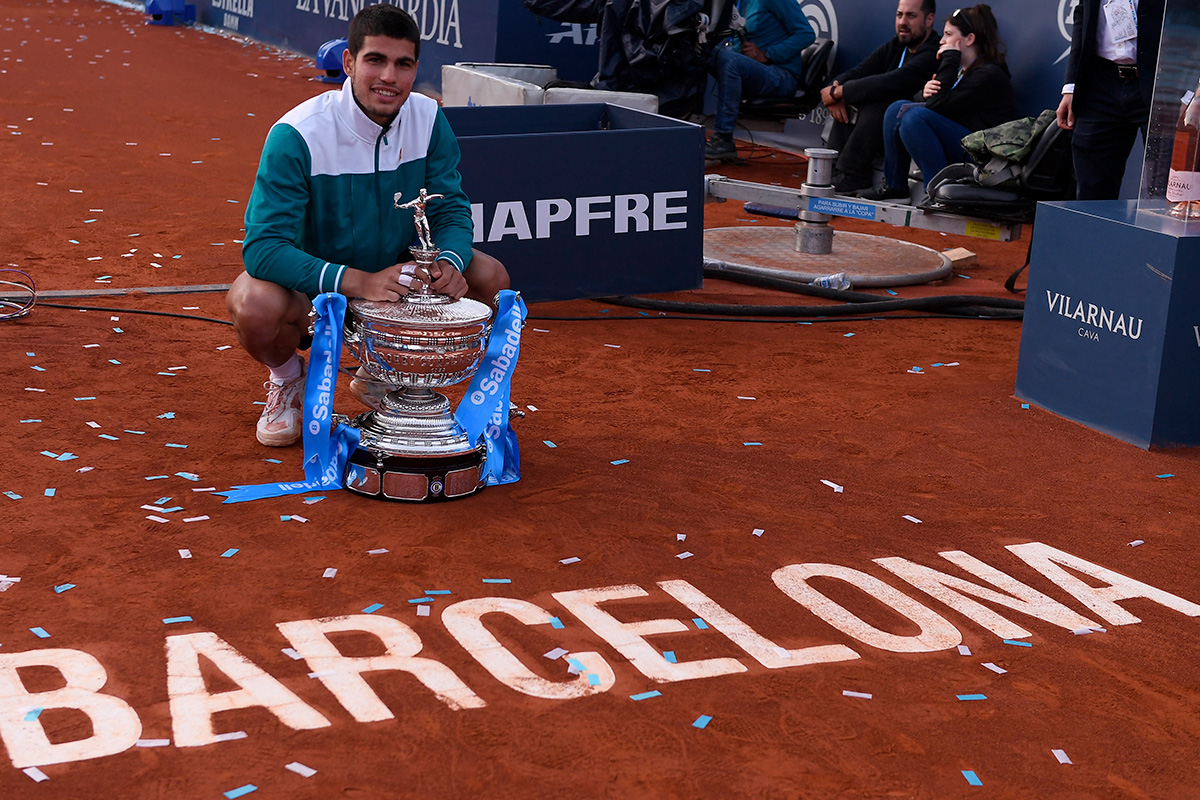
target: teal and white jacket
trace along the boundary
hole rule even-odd
[[[470,262],[473,232],[469,201],[461,189],[458,168],[460,150],[449,124],[435,100],[413,92],[402,106],[396,120],[386,130],[367,117],[352,96],[350,80],[340,89],[323,93],[290,110],[269,130],[245,216],[244,263],[249,275],[312,295],[339,290],[347,267],[371,273],[411,260],[407,248],[417,241],[413,210],[394,208],[396,194],[401,192],[401,203],[414,198],[422,187],[445,198],[431,200],[426,208],[434,242],[443,251],[439,257],[462,272]]]

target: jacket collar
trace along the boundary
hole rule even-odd
[[[384,130],[375,122],[368,117],[353,97],[351,79],[347,78],[343,83],[337,103],[338,116],[346,127],[357,137],[367,142],[374,144],[382,132],[389,133],[395,130],[404,111],[403,105],[388,129]]]

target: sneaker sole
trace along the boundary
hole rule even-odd
[[[256,430],[256,438],[259,443],[265,446],[272,447],[284,447],[292,445],[302,438],[302,431],[292,432],[266,433]]]

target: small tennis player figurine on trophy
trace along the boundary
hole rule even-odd
[[[430,200],[444,197],[444,194],[429,194],[426,189],[422,186],[417,197],[405,203],[400,203],[403,192],[397,192],[394,197],[394,206],[398,209],[413,209],[419,247],[410,248],[410,252],[419,266],[427,268],[433,263],[440,251],[433,243],[431,230],[425,211],[427,205]]]

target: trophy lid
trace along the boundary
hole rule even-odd
[[[444,295],[413,292],[396,302],[371,301],[359,298],[350,300],[348,305],[353,314],[365,321],[418,326],[424,328],[434,328],[470,325],[485,323],[491,317],[491,310],[486,304],[467,298],[455,301]]]

